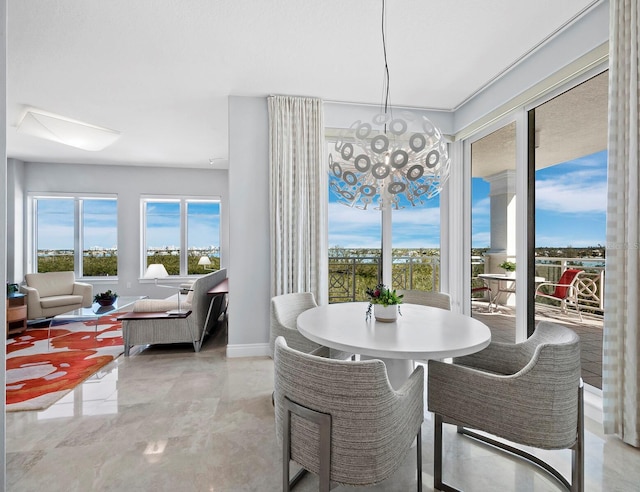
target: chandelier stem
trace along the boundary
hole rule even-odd
[[[381,226],[382,236],[381,240],[382,260],[382,283],[392,288],[392,207],[389,199],[385,199],[382,204],[381,209]]]
[[[382,0],[382,8],[381,29],[383,50],[384,64],[385,73],[384,76],[384,93],[385,97],[384,102],[384,114],[387,116],[388,112],[390,93],[390,74],[388,64],[387,52],[386,45],[386,0]],[[387,134],[387,125],[385,122],[384,129],[384,133]]]

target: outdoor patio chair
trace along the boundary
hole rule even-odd
[[[372,485],[387,479],[403,464],[412,445],[416,441],[417,490],[422,491],[422,451],[421,428],[423,417],[424,370],[421,366],[415,369],[400,389],[396,391],[390,386],[385,365],[381,360],[345,361],[325,358],[328,352],[325,346],[312,354],[306,354],[290,348],[283,337],[278,337],[275,342],[274,366],[275,370],[275,414],[277,439],[282,444],[283,458],[283,491],[289,491],[308,471],[319,475],[319,492],[329,492],[332,483],[359,486]],[[290,459],[303,467],[290,481],[289,475]]]
[[[577,314],[582,322],[582,316],[578,301],[579,290],[578,283],[583,270],[575,269],[565,269],[557,283],[547,282],[543,282],[538,285],[535,292],[535,297],[540,297],[554,300],[560,302],[560,306],[563,313],[567,313],[567,304],[575,307]],[[550,293],[547,291],[553,289]]]
[[[434,489],[453,491],[458,490],[443,482],[442,469],[443,456],[442,441],[442,427],[444,422],[458,426],[458,432],[509,452],[532,462],[545,470],[571,491],[582,491],[584,470],[583,387],[581,379],[580,340],[575,332],[563,326],[549,322],[540,322],[532,336],[524,342],[516,344],[492,342],[488,347],[472,355],[457,358],[451,363],[430,360],[428,366],[428,410],[435,414],[434,455]],[[541,459],[510,444],[470,431],[467,427],[493,435],[516,444],[549,450],[571,449],[571,483],[555,469]]]

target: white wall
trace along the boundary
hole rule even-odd
[[[229,318],[227,355],[232,356],[268,355],[270,286],[270,267],[271,261],[269,223],[269,139],[267,98],[263,97],[246,97],[230,96],[229,101],[229,176],[230,242],[232,246],[229,261]]]
[[[603,0],[587,12],[582,17],[562,31],[524,59],[513,69],[503,75],[455,111],[454,120],[456,133],[486,115],[553,74],[557,73],[582,56],[608,42],[609,36],[609,0]]]
[[[140,201],[141,195],[149,194],[183,196],[189,195],[221,197],[221,264],[226,267],[229,252],[228,171],[155,167],[113,166],[39,163],[22,163],[18,161],[11,164],[23,168],[12,173],[18,178],[10,184],[16,197],[20,196],[26,211],[27,194],[44,192],[105,193],[118,194],[118,283],[105,279],[90,281],[99,289],[113,288],[121,295],[148,295],[154,297],[167,297],[167,291],[147,282],[139,282],[141,271],[141,224]],[[24,264],[15,266],[16,272],[21,268],[28,272],[28,255],[24,255]],[[15,246],[23,250],[27,235],[23,234]],[[23,280],[22,275],[14,281],[19,282]],[[15,255],[16,261],[21,256]]]
[[[24,187],[24,167],[22,162],[14,159],[8,159],[7,164],[7,178],[6,182],[11,184],[7,189],[7,258],[6,262],[7,266],[7,280],[11,283],[20,283],[24,277],[24,251],[22,244],[24,233],[24,208],[23,210],[24,197],[23,193]]]

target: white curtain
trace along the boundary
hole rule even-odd
[[[271,296],[300,292],[313,292],[319,304],[326,304],[328,300],[327,278],[328,274],[328,244],[327,231],[328,181],[324,148],[324,126],[322,101],[314,98],[272,96],[267,99],[269,104],[270,152],[270,197],[272,276]]]
[[[619,435],[628,445],[640,446],[639,366],[640,342],[638,329],[639,321],[640,277],[639,258],[640,254],[639,149],[639,102],[640,74],[639,70],[640,18],[638,0],[610,0],[610,36],[608,182],[607,228],[607,252],[603,354],[603,404],[605,433]]]

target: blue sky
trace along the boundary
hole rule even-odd
[[[536,172],[536,247],[577,247],[605,245],[606,193],[606,150],[598,153],[544,169]],[[329,247],[338,246],[350,248],[380,248],[380,211],[355,209],[339,203],[330,190],[329,195]],[[393,212],[393,246],[399,248],[438,248],[440,223],[439,210],[439,200],[435,198],[427,202],[426,206],[418,208],[410,207]],[[490,215],[489,184],[480,178],[473,178],[472,213],[473,218],[472,247],[482,248],[490,246]]]
[[[38,249],[73,249],[74,241],[74,200],[68,199],[38,199]],[[117,200],[101,200],[85,199],[83,220],[84,240],[85,249],[93,247],[110,248],[117,248]],[[194,202],[188,204],[188,246],[206,248],[219,245],[220,208],[218,203]],[[179,203],[161,202],[154,202],[149,205],[147,219],[148,228],[147,237],[148,245],[152,247],[179,246],[180,242],[179,235]]]
[[[544,169],[536,172],[536,247],[581,247],[605,244],[606,193],[606,150],[598,153]],[[381,212],[375,209],[361,210],[340,204],[330,190],[329,195],[329,245],[350,248],[380,248]],[[393,246],[397,248],[438,248],[440,228],[439,198],[435,197],[422,207],[408,207],[393,211]],[[73,199],[58,200],[39,200],[39,216],[38,227],[39,249],[73,249]],[[84,207],[85,247],[117,247],[116,200],[86,200]],[[149,207],[147,241],[149,246],[179,245],[179,205],[174,202],[155,202]],[[189,245],[205,248],[219,243],[219,204],[191,202],[189,206]],[[490,241],[488,183],[476,177],[473,181],[472,204],[473,227],[472,236],[473,247],[489,247]]]

